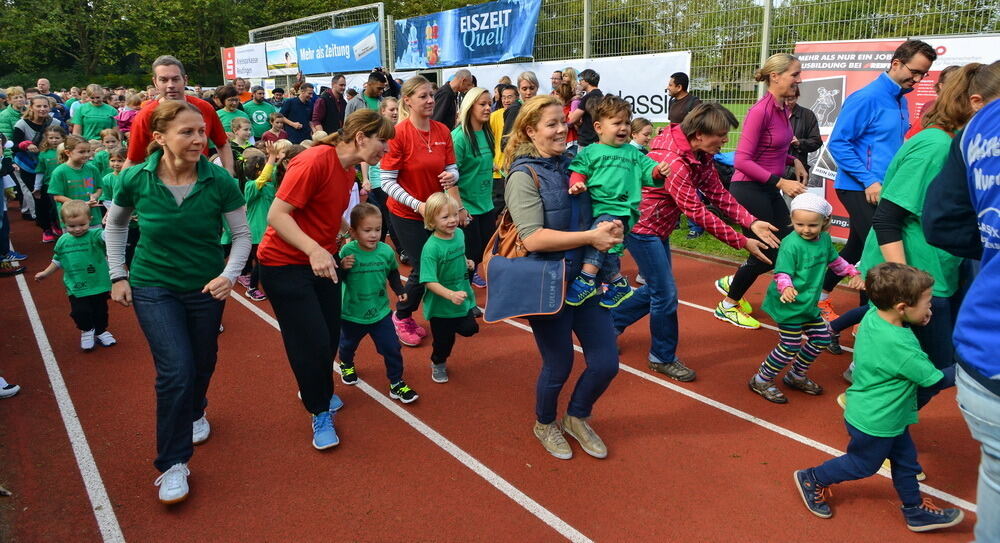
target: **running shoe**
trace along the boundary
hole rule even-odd
[[[3,260],[10,261],[22,261],[27,259],[29,257],[26,255],[12,250],[7,253]]]
[[[266,295],[260,289],[252,288],[246,290],[247,297],[254,301],[262,301],[267,299]]]
[[[833,514],[832,510],[826,500],[831,494],[830,489],[819,484],[808,474],[808,470],[798,470],[793,474],[798,492],[807,508],[815,515],[821,518],[831,518]]]
[[[728,294],[733,276],[729,275],[718,279],[715,283],[716,290],[725,296],[728,296]],[[737,302],[741,310],[748,315],[753,312],[753,308],[749,302],[742,298]]]
[[[422,337],[417,330],[421,328],[412,317],[402,319],[398,318],[395,313],[392,313],[392,320],[398,337],[401,343],[406,346],[415,347],[420,344]]]
[[[901,508],[903,515],[910,530],[916,532],[924,532],[951,527],[960,523],[964,518],[964,513],[958,508],[939,508],[928,498],[924,498],[921,505]]]
[[[690,230],[689,231],[686,237],[688,240],[692,240],[697,238],[704,234],[704,231]]]
[[[403,403],[406,404],[413,402],[420,397],[403,381],[401,381],[393,385],[390,385],[389,397],[393,399],[397,399]]]
[[[18,385],[7,383],[0,389],[0,399],[8,398],[14,396],[20,391],[21,387]]]
[[[831,339],[829,344],[826,349],[832,354],[837,355],[843,354],[844,350],[840,344],[840,333],[836,333],[831,330]]]
[[[588,279],[581,276],[577,276],[567,289],[566,304],[572,306],[579,306],[591,297],[597,294],[598,287],[593,279]]]
[[[333,423],[332,415],[329,411],[325,411],[317,415],[312,415],[313,438],[312,445],[318,450],[325,450],[339,445],[339,438],[336,433]]]
[[[758,329],[761,323],[736,306],[729,308],[725,308],[722,301],[717,306],[714,313],[716,318],[729,323],[740,328],[749,329]]]
[[[81,349],[88,352],[94,349],[95,345],[95,330],[81,331],[81,344],[80,342]]]
[[[54,224],[52,228],[52,231],[57,237],[63,235],[64,233],[63,229],[58,225]]]
[[[117,342],[116,338],[108,331],[105,331],[100,334],[96,335],[96,339],[99,344],[104,347],[109,347],[115,345]]]
[[[828,298],[825,300],[821,300],[817,303],[817,307],[819,308],[821,316],[826,322],[831,322],[841,316],[833,309],[832,300]]]
[[[207,441],[211,433],[211,426],[203,413],[203,416],[197,420],[193,422],[192,433],[192,445],[199,445]]]
[[[58,237],[55,233],[50,230],[46,230],[42,232],[41,243],[53,243],[57,241]]]
[[[785,385],[799,390],[810,395],[819,395],[823,393],[823,388],[808,377],[795,375],[791,372],[785,374],[782,381]]]
[[[159,487],[158,495],[161,503],[168,504],[172,504],[180,502],[186,499],[189,493],[189,486],[187,480],[190,473],[186,463],[176,463],[154,481],[154,485]]]
[[[487,281],[481,277],[477,272],[473,272],[471,276],[470,282],[473,287],[482,289],[487,287]]]
[[[627,280],[623,275],[619,279],[609,284],[602,296],[599,305],[605,308],[613,308],[618,307],[621,303],[629,298],[633,295],[633,291]]]
[[[432,362],[432,380],[437,383],[446,383],[449,379],[447,371],[446,363],[437,364]]]
[[[635,282],[640,285],[644,285],[646,284],[646,280],[645,279],[641,274],[637,274],[635,278]]]
[[[249,289],[251,286],[251,277],[249,274],[246,274],[238,276],[237,281],[242,287]]]
[[[358,381],[358,377],[355,366],[354,364],[346,364],[342,362],[340,364],[339,370],[342,382],[346,385],[355,385]]]
[[[846,410],[847,400],[847,398],[846,393],[842,393],[837,396],[836,400],[838,405],[842,410]]]
[[[662,363],[657,361],[649,360],[648,365],[649,369],[656,372],[661,373],[671,378],[681,382],[690,382],[695,380],[696,376],[695,372],[686,366],[679,360],[675,360],[670,363]]]

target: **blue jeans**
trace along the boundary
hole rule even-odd
[[[378,353],[383,357],[386,368],[386,374],[390,384],[394,384],[402,380],[403,374],[403,362],[399,340],[392,322],[391,312],[382,319],[372,324],[360,324],[345,320],[341,320],[341,335],[339,345],[339,356],[342,363],[353,365],[356,350],[363,338],[367,335],[371,337]]]
[[[528,319],[542,359],[542,367],[536,386],[536,417],[538,422],[546,425],[555,421],[559,395],[571,372],[574,361],[573,334],[580,341],[586,365],[573,390],[566,413],[581,419],[590,416],[594,404],[607,388],[617,373],[619,364],[614,331],[608,311],[598,305],[598,297],[593,297],[577,307],[565,306],[561,312],[552,318]]]
[[[972,435],[981,445],[981,455],[977,491],[977,522],[974,533],[978,542],[996,541],[1000,535],[1000,397],[987,389],[968,374],[963,367],[959,367],[957,374],[957,401]]]
[[[806,472],[820,485],[827,486],[846,481],[863,479],[873,475],[879,470],[884,460],[888,458],[891,462],[893,484],[904,506],[918,505],[922,502],[916,475],[922,471],[917,461],[917,451],[908,428],[900,435],[893,437],[876,437],[863,432],[845,421],[850,438],[846,454],[830,460]]]
[[[679,331],[677,314],[678,302],[678,295],[672,268],[669,238],[661,238],[657,236],[629,233],[624,240],[625,245],[638,265],[640,273],[647,283],[634,291],[633,295],[611,311],[614,327],[620,332],[649,313],[650,317],[649,325],[651,337],[649,360],[660,363],[670,363],[675,362]]]
[[[584,248],[582,260],[583,264],[590,264],[598,268],[598,272],[595,274],[599,283],[609,283],[620,275],[620,255],[608,252],[602,252],[590,245],[588,245]],[[625,224],[627,219],[607,214],[603,214],[596,217],[593,222],[591,228],[597,228],[600,223],[620,220]]]
[[[202,417],[207,403],[206,395],[217,360],[217,338],[225,303],[199,291],[177,292],[160,287],[143,287],[133,286],[132,293],[136,316],[150,347],[157,373],[155,387],[157,398],[157,455],[153,465],[162,472],[177,463],[186,463],[192,457],[192,423]]]

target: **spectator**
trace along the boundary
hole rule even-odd
[[[284,96],[285,92],[283,88],[277,87],[272,90],[272,98],[268,101],[273,105],[280,109],[284,101]]]
[[[473,78],[469,70],[461,69],[456,72],[450,81],[440,87],[434,94],[434,108],[432,116],[432,120],[442,123],[451,131],[455,126],[457,115],[462,94],[473,88]]]
[[[550,76],[550,81],[551,89],[550,94],[554,95],[558,95],[558,91],[560,86],[563,82],[563,74],[561,70],[555,70]]]
[[[817,117],[811,110],[798,104],[800,92],[797,86],[794,96],[786,100],[786,107],[789,112],[789,117],[793,132],[793,136],[790,153],[801,162],[808,172],[809,170],[808,155],[820,148],[822,144]],[[785,178],[790,178],[794,177],[794,170],[786,169]]]
[[[504,120],[503,131],[504,136],[501,145],[505,150],[508,136],[513,128],[515,120],[520,112],[521,105],[528,100],[536,95],[539,87],[539,82],[534,72],[526,71],[518,75],[517,84],[520,100],[515,102],[510,106],[505,109],[503,120]]]
[[[340,129],[344,121],[347,103],[343,95],[346,87],[346,77],[341,74],[335,74],[331,79],[331,88],[323,90],[314,105],[310,123],[314,131],[321,129],[331,135]]]
[[[369,75],[364,91],[353,98],[347,103],[345,113],[348,116],[355,111],[362,109],[370,109],[378,112],[383,93],[387,85],[387,76],[381,72],[373,71]]]
[[[252,99],[252,93],[248,91],[249,83],[245,79],[237,77],[233,82],[233,85],[236,89],[240,104],[242,104]]]
[[[697,97],[688,93],[689,79],[688,75],[683,72],[676,72],[670,76],[666,90],[670,97],[668,108],[668,118],[671,124],[678,124],[682,122],[688,113],[702,101]]]
[[[234,85],[226,85],[217,90],[215,97],[217,101],[222,103],[224,106],[216,111],[225,132],[230,133],[234,132],[231,126],[232,121],[236,118],[245,118],[249,120],[249,116],[244,112],[239,109],[240,104],[238,90]]]
[[[276,107],[265,99],[265,89],[261,86],[254,86],[251,90],[252,96],[252,100],[244,104],[243,110],[249,117],[251,122],[253,135],[255,140],[259,140],[265,131],[270,130],[270,115],[278,111]]]
[[[58,94],[51,92],[50,83],[48,79],[44,78],[39,78],[36,83],[38,94],[46,96],[51,98],[59,104],[63,104],[63,100]]]
[[[315,105],[318,100],[313,96],[313,85],[309,83],[303,83],[300,88],[297,96],[284,101],[280,111],[285,118],[285,129],[288,134],[288,140],[295,144],[311,138],[312,129],[310,123]]]
[[[578,109],[571,112],[567,120],[567,124],[574,125],[579,123],[577,127],[577,141],[580,148],[597,142],[598,138],[594,126],[594,121],[589,110],[598,103],[603,96],[603,92],[598,87],[600,80],[600,75],[592,69],[586,69],[579,73],[579,87],[583,92]]]

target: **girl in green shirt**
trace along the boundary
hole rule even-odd
[[[247,266],[250,272],[239,275],[238,282],[246,288],[247,297],[255,301],[266,301],[266,295],[259,288],[259,264],[256,257],[257,248],[267,228],[267,213],[275,198],[280,180],[276,175],[276,164],[283,160],[285,152],[277,150],[272,142],[267,142],[265,148],[268,155],[252,154],[246,159],[243,167],[245,176],[248,180],[244,187],[244,195],[247,206],[247,218],[253,244]]]
[[[42,239],[43,243],[55,242],[58,238],[57,232],[60,228],[60,222],[52,199],[48,192],[48,187],[52,174],[59,165],[58,148],[65,141],[67,133],[60,125],[51,125],[45,130],[39,150],[33,193],[36,205],[36,224],[43,230]]]
[[[121,146],[121,138],[120,134],[116,128],[106,128],[100,132],[101,147],[96,150],[91,161],[97,168],[102,179],[110,172],[109,158],[111,151]],[[105,193],[105,199],[111,199]]]
[[[59,158],[65,162],[57,167],[52,174],[49,186],[48,192],[56,203],[57,212],[61,211],[61,207],[64,203],[74,200],[85,201],[91,209],[91,225],[100,226],[103,217],[99,207],[101,195],[100,176],[95,167],[88,163],[91,155],[91,148],[89,143],[79,136],[70,135],[62,145]]]

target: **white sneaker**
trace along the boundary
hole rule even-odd
[[[154,485],[159,487],[159,500],[165,504],[172,504],[180,502],[186,499],[189,493],[189,486],[187,480],[190,473],[186,463],[179,463],[174,465],[155,480]]]
[[[0,399],[12,397],[20,391],[20,387],[21,386],[7,383],[0,389]]]
[[[94,349],[95,345],[95,330],[90,330],[81,332],[81,349],[85,351],[90,351]]]
[[[105,331],[100,334],[96,335],[96,340],[104,347],[109,347],[116,344],[117,342],[113,335],[109,331]]]
[[[192,445],[199,445],[207,441],[211,433],[211,427],[204,414],[201,418],[193,422],[192,441]]]

